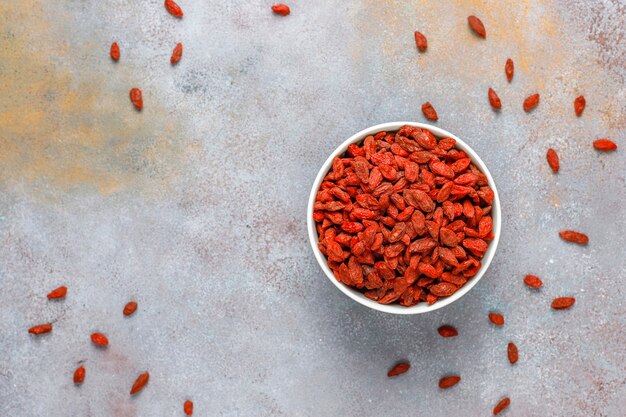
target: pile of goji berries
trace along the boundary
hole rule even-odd
[[[328,259],[328,264],[338,280],[363,292],[365,296],[382,304],[398,303],[407,307],[423,301],[433,304],[440,298],[452,295],[479,271],[482,258],[493,236],[490,212],[494,195],[487,178],[472,162],[466,153],[455,148],[455,140],[451,138],[436,138],[429,130],[404,125],[396,132],[382,132],[366,137],[361,144],[351,144],[344,155],[335,159],[317,194],[313,215],[319,237],[319,249]]]

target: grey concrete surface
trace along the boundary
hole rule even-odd
[[[625,322],[626,168],[626,5],[622,0],[442,1],[291,1],[292,15],[283,18],[271,14],[269,1],[223,2],[180,0],[186,16],[179,21],[165,12],[162,1],[4,0],[0,12],[0,416],[181,416],[183,400],[193,399],[197,416],[486,416],[505,394],[512,400],[507,416],[626,416]],[[457,303],[425,316],[399,317],[370,311],[339,293],[318,268],[307,241],[305,210],[310,185],[326,156],[349,135],[370,125],[393,120],[424,120],[419,106],[429,100],[440,113],[438,125],[460,136],[480,154],[496,180],[503,207],[503,232],[493,264],[481,283]],[[574,228],[591,236],[588,248],[567,244],[558,238],[559,229]],[[486,41],[473,36],[465,21],[469,14],[479,15],[488,30]],[[608,136],[619,144],[618,152],[603,155],[591,149],[592,140]],[[134,399],[127,394],[136,376],[146,369],[152,374],[148,387]],[[570,311],[551,312],[550,299],[571,294],[578,300]],[[385,372],[400,358],[413,363],[408,374],[389,381]],[[561,158],[561,172],[553,176],[545,160],[546,148],[555,147]],[[138,114],[129,103],[128,92],[135,85],[144,91],[144,110]],[[88,335],[95,330],[107,333],[111,345],[104,351],[91,346]],[[436,385],[441,375],[461,374],[461,384],[442,393]],[[26,334],[30,325],[52,321],[55,331],[39,338]],[[528,272],[539,275],[546,285],[538,292],[529,291],[521,281]],[[541,93],[541,105],[529,115],[522,111],[522,99],[535,92]],[[67,299],[51,303],[44,295],[63,283],[69,287]],[[459,338],[442,339],[435,330],[446,322],[459,328]],[[87,369],[86,383],[76,388],[70,378],[81,360]],[[514,367],[507,363],[506,346],[510,340],[518,345],[521,359]],[[428,36],[429,51],[418,54],[413,41],[414,29]],[[497,90],[504,108],[495,114],[488,105],[487,88]],[[572,102],[580,93],[586,95],[587,108],[581,118],[574,117]],[[176,42],[184,43],[183,61],[171,68],[168,59]],[[506,326],[494,329],[486,318],[491,310],[505,314]],[[516,62],[515,79],[508,84],[502,70],[507,56]],[[136,315],[124,319],[121,308],[132,298],[140,303]],[[119,42],[123,58],[115,64],[107,56],[111,41]]]

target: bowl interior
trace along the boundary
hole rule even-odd
[[[499,240],[501,228],[501,212],[498,192],[494,181],[487,167],[477,154],[463,141],[454,135],[440,128],[426,124],[411,122],[391,122],[373,126],[359,132],[348,139],[337,148],[324,163],[317,176],[313,185],[309,200],[307,212],[307,224],[310,242],[316,258],[329,280],[342,292],[359,303],[379,311],[397,314],[418,314],[436,310],[452,303],[460,298],[475,286],[487,270],[494,256]],[[494,199],[492,205],[493,232],[494,238],[491,242],[481,261],[482,265],[477,274],[451,296],[439,300],[432,305],[423,302],[410,307],[392,304],[384,305],[368,298],[358,291],[338,281],[329,267],[325,257],[318,248],[318,238],[313,217],[313,208],[317,192],[324,178],[331,168],[333,159],[343,154],[347,149],[348,145],[361,142],[366,136],[375,134],[382,131],[395,131],[404,125],[409,125],[429,130],[434,135],[439,138],[448,137],[455,139],[457,148],[466,152],[473,162],[487,177],[494,194]]]

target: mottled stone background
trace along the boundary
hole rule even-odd
[[[626,416],[625,292],[626,274],[626,4],[623,0],[445,1],[360,0],[291,1],[292,14],[284,19],[270,13],[270,1],[179,1],[186,14],[180,21],[165,13],[162,1],[4,0],[0,7],[0,409],[1,416],[179,416],[186,397],[195,400],[197,416],[486,416],[503,395],[511,396],[510,416]],[[480,284],[459,302],[428,315],[401,317],[371,311],[346,298],[325,278],[310,250],[305,227],[305,207],[313,179],[328,154],[352,133],[374,124],[397,120],[424,121],[419,105],[430,100],[440,113],[438,125],[460,136],[480,154],[495,178],[503,206],[503,233],[494,262]],[[563,228],[579,229],[591,236],[588,248],[564,243],[556,233]],[[136,376],[146,369],[153,376],[146,390],[133,399],[127,394]],[[474,36],[465,23],[469,14],[481,16],[489,34],[485,41]],[[591,142],[601,136],[614,139],[621,149],[607,155],[592,150]],[[578,300],[570,311],[551,312],[550,299],[573,294]],[[410,373],[389,381],[385,372],[399,359],[411,360]],[[446,373],[459,373],[463,379],[457,387],[441,393],[436,382]],[[136,85],[143,90],[145,106],[141,114],[132,109],[127,92]],[[546,148],[555,147],[561,158],[561,172],[553,176],[545,160]],[[88,334],[97,330],[107,333],[111,343],[105,352],[92,347]],[[546,287],[534,294],[521,281],[527,272],[542,276]],[[31,325],[54,321],[54,333],[36,338],[25,332]],[[69,287],[67,300],[49,303],[44,294],[63,283]],[[542,104],[529,115],[521,110],[524,97],[539,91]],[[491,85],[501,95],[503,110],[495,114],[488,105],[487,90]],[[444,323],[455,324],[461,335],[453,339],[439,338],[435,328]],[[429,51],[419,55],[412,39],[417,28],[429,38]],[[85,361],[87,379],[79,388],[70,379],[79,361]],[[169,65],[170,52],[178,41],[184,43],[184,57],[176,68]],[[506,326],[496,330],[486,319],[492,309],[506,315]],[[581,118],[574,117],[572,101],[583,93],[589,106]],[[505,356],[509,340],[519,345],[520,361],[512,367]],[[507,82],[502,68],[507,57],[513,57],[517,70],[512,84]],[[120,311],[129,298],[139,301],[139,312],[126,320]],[[111,41],[119,42],[123,58],[114,64],[107,55]]]

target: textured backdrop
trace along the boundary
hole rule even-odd
[[[269,1],[179,1],[186,15],[181,21],[167,14],[161,1],[3,0],[0,15],[0,416],[181,416],[183,400],[192,398],[198,416],[485,416],[502,396],[511,396],[510,416],[622,416],[626,414],[625,324],[626,242],[626,4],[623,0],[447,1],[341,0],[292,1],[290,17],[272,15]],[[480,154],[496,180],[503,208],[503,233],[491,268],[473,291],[454,304],[428,315],[401,317],[371,311],[346,298],[324,277],[309,248],[305,225],[306,202],[314,176],[330,152],[350,135],[370,125],[395,120],[424,121],[419,105],[429,100],[440,113],[438,125],[460,136]],[[566,244],[556,234],[567,227],[590,235],[589,247]],[[152,374],[147,389],[134,399],[127,394],[136,376],[146,369]],[[549,308],[551,298],[571,294],[578,299],[572,310],[555,312]],[[465,20],[470,13],[481,17],[487,29],[487,40],[472,35]],[[414,365],[408,374],[389,380],[385,373],[398,359],[407,359]],[[621,149],[602,155],[590,146],[599,137],[613,138]],[[97,330],[108,334],[111,344],[105,352],[92,347],[88,334]],[[144,110],[136,113],[127,97],[131,86],[144,90]],[[28,327],[48,320],[56,324],[52,334],[36,337],[27,334]],[[546,286],[536,294],[526,288],[521,279],[530,272],[540,276]],[[446,373],[460,373],[462,382],[442,393],[436,383]],[[549,146],[561,156],[561,172],[552,175],[544,157]],[[63,283],[70,288],[66,301],[49,302],[44,294]],[[539,91],[541,105],[528,115],[521,109],[524,97]],[[504,103],[499,115],[490,109],[486,91],[491,85]],[[459,328],[459,338],[442,339],[435,330],[445,322]],[[418,54],[412,37],[416,29],[428,36],[429,51]],[[77,388],[70,379],[79,361],[85,361],[87,379]],[[519,345],[520,361],[511,367],[505,353],[509,340]],[[488,311],[503,312],[508,323],[501,329],[488,324]],[[184,43],[183,60],[172,68],[168,59],[176,42]],[[517,64],[514,82],[507,83],[502,66],[509,56]],[[584,93],[588,105],[582,117],[575,118],[572,101]],[[130,298],[139,301],[139,311],[128,319],[120,310]],[[118,41],[123,55],[117,64],[107,56],[112,41]]]

